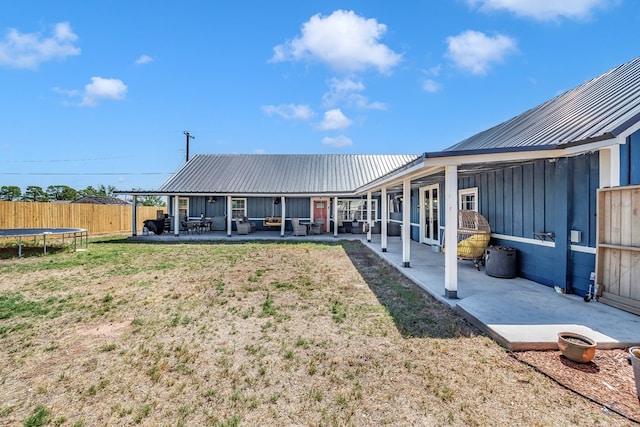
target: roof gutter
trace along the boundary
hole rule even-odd
[[[593,151],[621,143],[611,131],[596,137],[562,144],[530,147],[507,147],[487,149],[431,152],[426,152],[417,160],[359,188],[357,192],[361,194],[400,182],[404,179],[419,176],[426,176],[440,172],[444,166],[460,166],[466,164],[535,160],[571,156],[586,152]]]

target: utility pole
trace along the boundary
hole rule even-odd
[[[194,139],[196,138],[187,131],[182,132],[185,134],[186,138],[186,162],[188,162],[189,158],[189,143],[190,139]]]

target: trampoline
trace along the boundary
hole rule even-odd
[[[75,251],[78,251],[78,242],[82,247],[83,241],[85,251],[88,247],[88,230],[79,228],[17,228],[13,229],[0,229],[0,239],[9,238],[18,238],[18,256],[22,258],[23,237],[33,237],[36,241],[38,237],[42,237],[43,241],[43,252],[45,256],[47,252],[47,237],[61,238],[63,245],[66,238],[73,239],[73,246]]]

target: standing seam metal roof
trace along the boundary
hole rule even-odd
[[[557,148],[567,144],[615,137],[636,122],[640,113],[640,57],[621,65],[587,82],[513,118],[468,138],[444,150],[444,152],[456,151],[543,147]]]
[[[418,155],[266,155],[212,154],[212,155],[195,155],[159,188],[159,192],[176,193],[240,194],[295,194],[352,193],[359,187],[380,177],[416,159]]]

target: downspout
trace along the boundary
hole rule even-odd
[[[554,193],[554,227],[555,231],[554,266],[553,278],[554,286],[562,288],[566,294],[571,291],[569,267],[570,267],[569,260],[570,253],[569,238],[570,199],[571,193],[571,166],[568,158],[560,158],[555,162],[554,185],[553,189]]]

